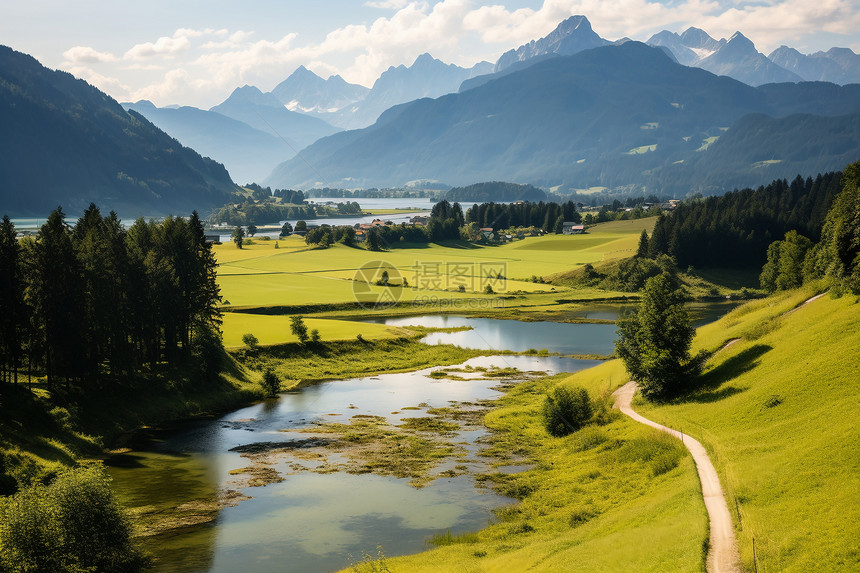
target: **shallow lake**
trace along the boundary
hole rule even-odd
[[[374,474],[314,473],[316,461],[277,456],[265,459],[265,467],[285,480],[256,488],[236,480],[235,471],[250,465],[249,457],[230,448],[271,443],[286,444],[315,435],[302,432],[321,422],[348,423],[353,416],[379,416],[395,426],[407,418],[428,416],[428,409],[495,399],[499,380],[476,379],[479,373],[458,372],[459,379],[430,378],[431,369],[321,383],[213,419],[186,423],[181,428],[139,441],[132,450],[107,461],[118,496],[144,518],[179,515],[183,526],[147,539],[147,549],[158,558],[157,571],[270,572],[326,572],[345,568],[381,547],[387,557],[424,550],[430,537],[450,530],[453,535],[483,528],[494,519],[493,510],[513,501],[477,485],[469,473],[486,471],[490,461],[480,456],[481,441],[487,431],[479,427],[463,427],[452,439],[464,453],[460,458],[448,459],[429,473],[437,478],[421,489],[410,485],[409,479]],[[476,336],[468,341],[485,348],[513,350],[542,349],[571,354],[611,354],[615,328],[613,324],[583,324],[535,323],[447,316],[423,316],[420,324],[445,327],[467,324],[475,330],[449,334]],[[572,372],[596,365],[600,361],[551,356],[478,356],[459,366],[464,370],[495,367],[551,373]],[[612,319],[625,311],[607,307],[594,309],[590,318]],[[230,491],[251,497],[226,508],[220,503]],[[416,317],[385,319],[391,324],[416,324]],[[723,304],[709,314],[713,317],[730,309]],[[517,471],[525,467],[514,464],[498,471]],[[453,476],[450,471],[457,467],[469,470]]]
[[[230,471],[250,465],[248,459],[229,449],[259,442],[288,442],[309,436],[298,431],[319,421],[348,423],[354,415],[382,416],[395,425],[407,418],[427,416],[427,408],[497,398],[500,393],[493,389],[500,381],[475,379],[453,380],[430,378],[431,367],[417,372],[384,375],[323,383],[285,394],[278,399],[243,408],[215,420],[190,424],[185,429],[143,445],[108,462],[117,492],[128,505],[157,513],[185,504],[213,502],[231,488],[253,498],[220,510],[213,522],[174,531],[151,539],[147,546],[159,559],[158,571],[266,572],[271,571],[325,572],[347,567],[361,558],[362,551],[375,556],[380,545],[388,556],[422,551],[432,535],[450,530],[453,534],[481,529],[493,520],[493,509],[513,501],[477,486],[470,475],[444,476],[439,473],[454,467],[448,461],[430,472],[440,476],[423,488],[414,488],[407,479],[369,474],[295,472],[295,460],[286,459],[270,463],[286,480],[261,487],[235,488]],[[470,359],[461,367],[513,367],[525,371],[574,371],[593,366],[598,361],[536,356],[493,356]],[[466,457],[456,461],[475,471],[487,470],[487,460],[480,458],[478,440],[487,433],[482,429],[465,429],[451,439],[466,450]]]
[[[613,352],[616,329],[615,324],[598,324],[584,323],[580,324],[545,322],[524,322],[484,318],[469,318],[451,315],[433,315],[428,316],[386,318],[373,321],[395,326],[406,326],[410,325],[440,328],[470,327],[472,329],[453,332],[433,332],[421,340],[428,344],[451,344],[467,348],[487,350],[510,350],[518,352],[543,349],[562,354],[586,354],[609,355]]]
[[[518,352],[544,349],[554,353],[608,356],[613,353],[617,329],[614,324],[531,322],[485,318],[472,318],[454,315],[427,315],[423,316],[394,317],[374,319],[367,321],[394,326],[407,326],[411,325],[438,328],[467,327],[471,329],[452,332],[434,332],[423,338],[422,342],[429,344],[451,344],[466,348],[486,350],[510,350]],[[571,312],[572,317],[587,320],[614,320],[628,315],[636,308],[636,304],[602,304]],[[733,302],[690,303],[687,308],[695,327],[712,322],[736,306]]]

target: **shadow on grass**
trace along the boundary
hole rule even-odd
[[[698,387],[685,396],[680,398],[680,402],[710,403],[719,401],[739,393],[744,389],[731,385],[724,385],[746,372],[750,371],[757,366],[761,357],[773,348],[769,346],[760,344],[753,346],[726,360],[715,368],[700,377]]]

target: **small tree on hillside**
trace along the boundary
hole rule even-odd
[[[275,397],[280,390],[281,381],[272,369],[268,368],[263,373],[262,378],[260,383],[264,393],[268,397]]]
[[[282,227],[280,232],[280,236],[289,236],[293,231],[293,227],[287,220]]]
[[[253,333],[247,333],[242,336],[242,340],[245,345],[250,349],[256,349],[259,343],[258,339]]]
[[[247,231],[249,236],[254,237],[257,231],[257,226],[252,223],[247,226]]]
[[[294,231],[299,232],[306,232],[307,230],[307,225],[306,221],[302,220],[300,220],[296,223]]]
[[[290,328],[293,335],[297,337],[301,343],[307,342],[309,338],[308,329],[307,325],[304,322],[302,316],[291,316],[291,324]]]
[[[588,423],[592,416],[593,410],[590,398],[587,391],[581,387],[570,387],[566,385],[560,385],[553,388],[546,397],[542,409],[542,415],[544,426],[551,435],[558,437],[566,435],[576,431]]]
[[[244,229],[240,226],[237,226],[233,231],[231,237],[234,243],[236,244],[237,248],[242,249],[245,235]]]
[[[649,238],[646,230],[643,229],[640,237],[636,255],[634,255],[638,258],[644,258],[648,256],[649,242]]]
[[[702,357],[691,359],[689,351],[695,330],[683,305],[683,295],[676,278],[668,271],[647,280],[639,307],[633,316],[618,322],[619,337],[616,341],[616,353],[622,358],[629,373],[638,384],[643,396],[649,399],[666,399],[678,394],[689,379],[701,371]]]

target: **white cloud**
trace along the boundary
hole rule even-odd
[[[161,37],[154,42],[148,42],[135,45],[124,54],[124,59],[131,60],[144,60],[156,57],[175,57],[179,54],[188,50],[191,46],[191,42],[188,37],[195,37],[188,33],[193,31],[185,29],[180,29],[175,33],[173,37]]]
[[[106,76],[97,72],[91,68],[84,66],[72,66],[66,70],[76,77],[84,80],[101,90],[111,95],[116,99],[122,101],[132,88],[118,79]]]
[[[63,53],[69,67],[84,69],[106,89],[114,84],[119,91],[123,84],[104,75],[98,76],[86,66],[98,64],[102,74],[113,74],[135,85],[134,94],[167,103],[179,101],[199,105],[247,82],[268,90],[302,64],[322,75],[338,74],[348,81],[370,86],[390,65],[410,64],[425,51],[444,61],[467,67],[482,59],[493,61],[503,52],[547,35],[563,20],[574,14],[586,14],[597,34],[612,41],[624,36],[643,41],[663,28],[679,32],[692,25],[700,27],[716,38],[727,37],[739,29],[765,53],[783,43],[800,48],[817,33],[819,50],[822,35],[835,39],[834,44],[859,48],[855,30],[860,29],[860,11],[854,6],[856,0],[583,0],[546,0],[537,8],[507,8],[502,0],[485,3],[481,0],[370,0],[363,4],[371,19],[364,22],[358,19],[311,39],[293,32],[277,37],[262,37],[250,29],[178,28],[172,35],[133,45],[120,57],[85,46],[76,46]],[[390,10],[383,18],[367,8]],[[154,77],[155,70],[172,70]]]
[[[160,81],[131,92],[131,101],[137,101],[144,99],[152,101],[157,105],[166,105],[172,102],[179,101],[178,98],[191,96],[200,89],[207,87],[207,82],[202,80],[194,80],[184,68],[177,68],[167,72]]]
[[[851,37],[860,29],[860,16],[854,0],[820,0],[813,2],[806,0],[788,0],[776,3],[741,5],[704,18],[699,26],[715,36],[729,37],[736,31],[740,31],[754,42],[759,50],[767,53],[781,44],[795,44],[812,33],[823,32]]]
[[[225,36],[229,35],[226,40],[218,42],[211,41],[203,44],[202,48],[211,50],[216,49],[238,48],[255,34],[253,31],[247,31],[239,30],[230,35],[227,30],[223,30]]]
[[[112,54],[105,52],[100,52],[91,47],[83,46],[75,46],[63,52],[63,56],[67,62],[73,65],[82,64],[87,64],[111,62],[117,61],[117,57]]]

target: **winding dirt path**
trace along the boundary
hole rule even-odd
[[[707,568],[710,573],[740,573],[740,561],[732,521],[717,473],[701,443],[687,435],[647,419],[632,410],[631,404],[636,388],[635,382],[630,382],[612,393],[616,398],[615,407],[628,416],[639,422],[665,432],[681,440],[691,453],[695,462],[701,483],[704,502],[709,515],[710,527],[710,548],[707,560]]]

